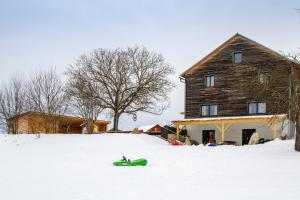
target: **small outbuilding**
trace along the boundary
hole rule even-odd
[[[151,124],[153,125],[148,125],[139,127],[138,129],[140,133],[146,133],[152,135],[160,135],[161,133],[161,126],[158,124]]]
[[[61,115],[49,115],[37,112],[26,112],[26,113],[10,118],[7,122],[14,126],[10,126],[16,131],[13,132],[20,133],[82,133],[83,128],[82,124],[86,121],[82,118],[73,116]],[[93,131],[96,133],[106,132],[110,121],[102,120],[97,120],[93,122]]]

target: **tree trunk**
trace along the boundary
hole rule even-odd
[[[118,112],[115,112],[114,117],[113,131],[116,132],[118,132],[118,126],[119,120],[119,116]]]
[[[300,131],[299,114],[299,109],[298,104],[299,106],[297,90],[296,86],[296,82],[298,82],[296,74],[296,67],[297,66],[293,65],[291,67],[291,99],[292,111],[292,115],[294,118],[296,131],[295,140],[295,150],[299,152],[300,152]]]
[[[300,152],[300,129],[299,116],[296,116],[297,120],[296,118],[296,124],[295,129],[296,127],[295,143],[295,150],[299,152]]]
[[[300,128],[297,127],[296,130],[297,128],[296,133],[295,146],[295,150],[300,152]]]
[[[86,123],[87,127],[88,134],[89,132],[90,134],[93,133],[93,120],[92,119],[88,119]]]

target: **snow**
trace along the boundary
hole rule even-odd
[[[196,146],[172,146],[157,137],[143,134],[62,135],[43,135],[38,139],[33,135],[23,135],[15,136],[1,134],[0,139],[0,199],[7,200],[54,200],[134,200],[138,199],[149,200],[163,200],[170,199],[174,200],[191,199],[244,199],[300,200],[300,154],[293,150],[294,140],[283,141],[277,140],[262,145],[242,146],[229,146],[207,147],[202,145]],[[115,167],[111,163],[119,159],[124,155],[131,159],[144,158],[148,159],[149,163],[146,167]]]
[[[153,124],[151,125],[147,125],[139,127],[138,130],[140,130],[144,132],[150,131],[149,130],[159,124]]]

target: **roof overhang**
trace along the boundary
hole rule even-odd
[[[205,64],[206,63],[218,54],[225,48],[233,42],[238,39],[242,39],[246,40],[251,43],[275,56],[279,58],[295,64],[299,65],[299,64],[283,55],[265,46],[246,37],[238,33],[237,33],[219,46],[206,56],[196,63],[183,72],[183,73],[179,76],[184,78],[196,72],[196,71],[201,69]]]
[[[265,122],[265,123],[277,121],[283,121],[288,118],[286,114],[281,114],[279,115],[263,115],[243,116],[223,117],[199,118],[178,120],[176,120],[172,121],[172,123],[178,126],[183,125],[191,125],[210,124],[219,124],[226,123],[230,124],[243,123],[254,123]]]
[[[83,123],[85,121],[84,118],[75,116],[67,115],[53,115],[51,116],[56,117],[60,119],[61,120],[65,120],[74,123]],[[8,119],[9,120],[17,119],[22,117],[25,116],[35,115],[40,116],[46,115],[47,117],[47,114],[45,113],[30,111],[23,113],[19,115],[14,116]],[[97,120],[93,123],[100,124],[110,124],[111,122],[112,121],[102,120]]]

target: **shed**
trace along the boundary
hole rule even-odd
[[[14,128],[16,131],[16,133],[82,133],[82,125],[85,121],[83,118],[79,117],[63,115],[49,115],[38,112],[28,112],[18,115],[9,119],[10,123],[14,124]],[[108,125],[111,121],[101,120],[95,120],[94,124],[97,128],[98,132],[106,132]]]
[[[138,130],[143,133],[146,133],[152,135],[160,135],[161,133],[161,126],[158,124],[153,124],[151,125],[147,125],[139,127]]]

